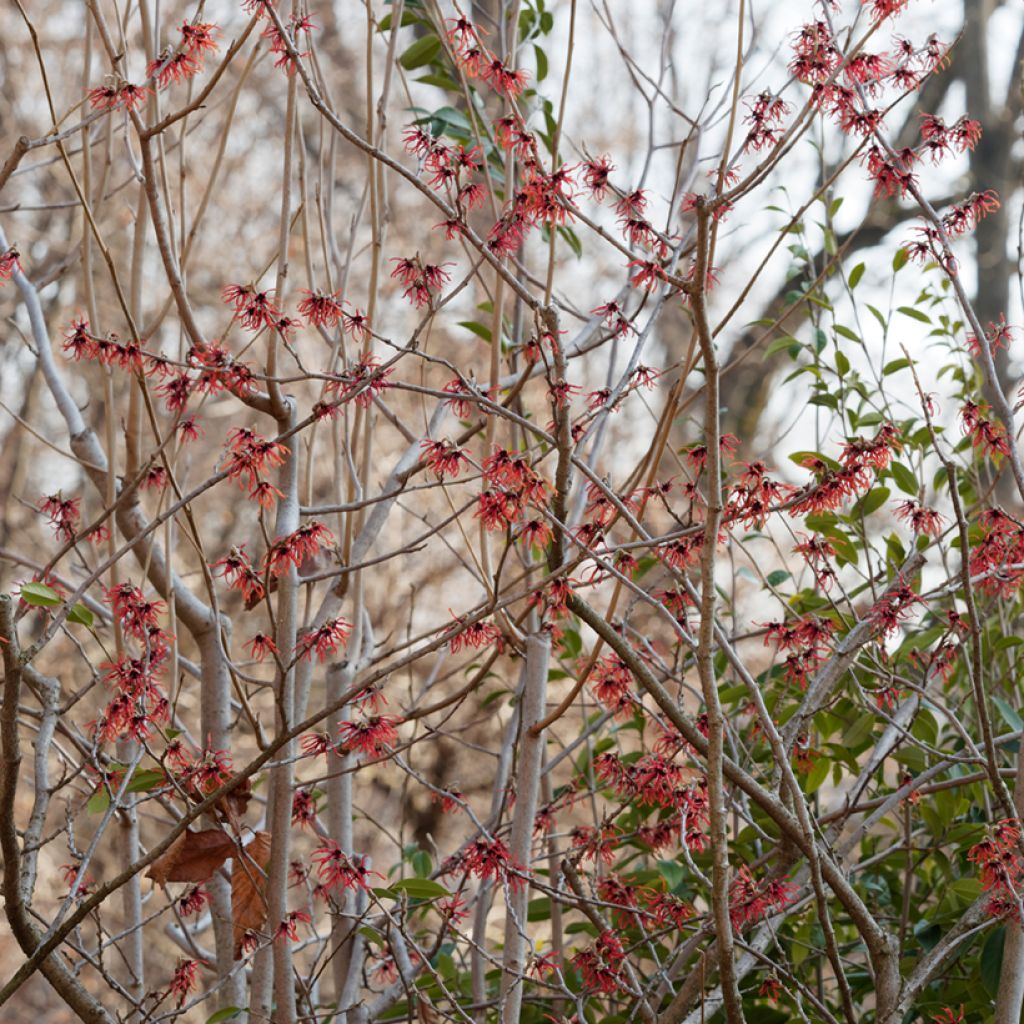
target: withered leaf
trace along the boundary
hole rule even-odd
[[[264,925],[268,912],[266,893],[266,871],[270,861],[271,834],[267,832],[256,832],[252,841],[235,856],[232,868],[232,894],[234,959],[240,960],[245,933],[251,929],[258,930]]]
[[[233,828],[236,833],[240,831],[241,826],[240,819],[245,813],[252,794],[251,780],[247,777],[227,795],[220,798],[216,805],[217,811],[221,814],[222,820],[226,820]]]
[[[146,876],[162,887],[168,882],[187,882],[200,883],[208,880],[232,853],[235,846],[234,839],[219,829],[210,829],[199,831],[187,829],[178,836],[167,850],[151,864]]]

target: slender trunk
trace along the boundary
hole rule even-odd
[[[550,633],[542,632],[530,635],[527,640],[525,681],[520,719],[520,741],[516,779],[516,801],[511,831],[510,854],[513,864],[529,868],[534,822],[538,802],[544,746],[544,734],[534,735],[531,728],[545,716],[548,668],[551,650]],[[501,983],[501,1015],[503,1024],[518,1024],[521,1012],[527,936],[526,931],[529,887],[524,880],[522,884],[509,884]]]

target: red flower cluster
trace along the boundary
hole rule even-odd
[[[260,36],[271,41],[271,52],[276,55],[274,66],[278,68],[284,68],[289,76],[294,75],[298,67],[297,59],[288,53],[288,43],[275,24],[269,23]],[[309,57],[309,50],[298,51],[300,32],[308,37],[315,27],[309,16],[292,14],[286,27],[291,44],[298,58]]]
[[[514,890],[527,884],[524,878],[527,868],[512,861],[508,848],[500,838],[488,839],[482,836],[467,845],[461,852],[446,861],[442,873],[450,875],[459,870],[465,870],[471,876],[481,880],[506,881]]]
[[[922,599],[917,595],[909,585],[901,580],[898,584],[890,589],[870,610],[868,614],[883,636],[888,636],[898,628],[900,623],[910,614],[914,605],[923,603]]]
[[[789,652],[784,662],[785,678],[790,682],[799,684],[801,688],[806,687],[808,680],[829,652],[829,645],[834,633],[834,624],[829,620],[810,615],[802,619],[786,622],[770,622],[762,624],[766,630],[764,642],[766,647],[773,642],[777,651]]]
[[[230,548],[229,553],[212,564],[211,568],[215,576],[226,578],[229,588],[240,590],[248,607],[254,604],[264,596],[265,591],[264,584],[259,574],[253,567],[243,545]]]
[[[454,264],[423,264],[418,255],[412,258],[394,258],[390,261],[395,264],[390,277],[398,279],[405,289],[403,296],[411,301],[416,308],[431,307],[436,295],[450,279],[450,274],[443,267]]]
[[[176,996],[177,1000],[177,1006],[180,1007],[185,1003],[192,991],[196,989],[198,982],[198,973],[200,965],[200,961],[193,959],[184,959],[179,962],[173,975],[168,994]]]
[[[751,126],[743,145],[743,152],[756,152],[776,146],[782,135],[781,122],[790,111],[790,107],[779,97],[774,95],[769,91],[764,91],[754,98],[745,101],[750,110],[743,120]]]
[[[898,505],[895,514],[897,518],[902,520],[908,524],[915,535],[937,536],[941,533],[943,518],[940,513],[927,507],[915,500],[905,500]]]
[[[427,439],[420,443],[424,451],[424,460],[439,480],[443,480],[447,477],[453,478],[458,477],[469,464],[465,451],[449,440],[433,440]]]
[[[996,917],[1007,917],[1020,923],[1020,910],[1024,881],[1024,866],[1021,862],[1018,846],[1021,836],[1021,823],[1014,819],[1005,819],[990,828],[987,837],[971,848],[967,856],[980,872],[983,891],[991,894],[987,912]]]
[[[312,559],[320,549],[334,544],[334,536],[328,528],[317,520],[310,520],[294,532],[284,537],[277,538],[266,553],[264,567],[273,577],[280,577],[293,565],[297,570],[307,558]]]
[[[469,623],[465,623],[455,616],[455,625],[443,627],[441,633],[450,633],[449,648],[452,654],[458,654],[462,649],[467,648],[479,649],[496,642],[500,642],[502,638],[502,632],[496,624],[483,620]]]
[[[39,503],[39,511],[46,515],[56,534],[61,540],[70,543],[75,540],[80,519],[80,497],[64,499],[60,491],[55,494],[46,496]]]
[[[19,260],[20,255],[17,249],[13,245],[4,252],[0,254],[0,283],[10,280],[15,271],[20,273],[22,269]]]
[[[967,400],[959,412],[964,433],[971,437],[973,447],[982,449],[985,455],[1010,455],[1004,425],[988,417],[988,406],[984,403],[977,403]]]
[[[767,474],[767,468],[761,460],[743,464],[744,470],[740,475],[737,484],[731,489],[726,509],[726,518],[740,522],[747,529],[759,529],[763,527],[768,515],[774,507],[786,500],[796,490],[790,485],[780,483],[769,478]]]
[[[386,378],[392,374],[392,368],[382,368],[375,357],[367,356],[354,363],[334,380],[328,384],[327,390],[332,393],[337,393],[345,400],[354,400],[356,404],[364,408],[368,407],[375,396],[380,395],[390,386]]]
[[[219,31],[216,25],[209,23],[192,23],[184,22],[181,29],[182,40],[178,48],[168,47],[163,50],[147,65],[146,74],[149,79],[156,78],[158,88],[164,88],[172,82],[176,83],[193,76],[202,70],[205,51],[215,53],[218,47],[212,36]]]
[[[621,659],[614,653],[597,659],[591,671],[589,682],[599,702],[621,718],[628,718],[637,707],[638,700],[631,690],[633,679],[632,674]]]
[[[339,646],[345,647],[352,628],[351,624],[341,617],[328,621],[316,628],[299,633],[296,652],[299,658],[309,661],[316,654],[318,661],[322,662],[330,655],[335,654]]]
[[[145,103],[150,91],[147,87],[133,84],[119,78],[112,78],[110,84],[92,89],[86,96],[93,110],[105,110],[122,109],[129,112],[134,111]]]
[[[384,875],[368,869],[365,856],[347,856],[334,840],[328,840],[325,844],[314,851],[312,858],[317,864],[318,875],[324,888],[328,892],[339,887],[346,890],[361,889],[368,892],[372,886],[370,879],[374,876],[384,881]]]
[[[278,442],[272,441],[247,428],[235,427],[229,433],[227,439],[229,454],[226,464],[226,468],[229,478],[235,480],[243,490],[248,488],[250,497],[256,500],[265,507],[283,494],[279,490],[261,479],[261,475],[267,468],[275,468],[283,464],[289,452],[288,447]]]
[[[1009,566],[1020,566],[1024,561],[1024,525],[999,508],[992,508],[983,513],[980,520],[983,532],[980,540],[975,544],[970,553],[969,568],[972,577],[983,577],[976,585],[979,590],[993,596],[1012,597],[1024,581],[1024,570]]]
[[[758,883],[744,864],[739,869],[730,886],[729,894],[730,914],[733,926],[737,931],[765,917],[772,911],[778,912],[782,910],[791,902],[797,888],[783,879],[773,879]]]
[[[524,70],[510,68],[483,45],[482,32],[465,17],[461,16],[452,20],[447,36],[453,50],[456,63],[469,78],[479,77],[490,84],[493,89],[501,95],[515,97],[519,95],[525,87],[527,75]]]
[[[572,964],[580,973],[584,989],[591,992],[599,992],[605,994],[615,994],[624,983],[620,972],[625,956],[621,942],[613,932],[605,930],[593,945],[577,953],[572,959]]]
[[[847,500],[870,488],[872,481],[871,471],[880,472],[887,468],[894,453],[900,451],[902,446],[897,428],[886,422],[872,439],[854,438],[843,445],[839,464],[814,455],[805,458],[801,464],[816,474],[817,481],[797,498],[790,507],[790,515],[797,516],[835,510]]]

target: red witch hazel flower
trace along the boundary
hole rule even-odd
[[[209,897],[206,891],[200,886],[194,886],[176,900],[178,911],[182,917],[188,917],[194,914],[201,912],[208,902]]]
[[[910,614],[915,604],[924,604],[923,599],[919,597],[907,583],[901,580],[898,584],[890,589],[869,611],[869,615],[883,636],[887,636],[894,632],[902,621]]]
[[[211,23],[193,23],[183,22],[181,27],[182,45],[191,53],[201,55],[205,52],[215,53],[218,49],[218,45],[212,37],[220,31],[216,25]]]
[[[324,887],[328,891],[339,888],[346,889],[361,889],[368,892],[371,887],[370,880],[372,875],[384,881],[383,875],[368,868],[365,857],[359,855],[347,856],[334,840],[330,840],[313,852],[312,858],[317,864],[318,875]]]
[[[404,297],[410,300],[416,308],[431,305],[436,295],[450,279],[450,275],[443,267],[453,264],[434,265],[422,263],[418,255],[412,258],[392,258],[395,265],[390,277],[396,278],[405,286]]]
[[[398,740],[396,727],[402,720],[398,718],[373,715],[359,721],[350,721],[341,723],[338,732],[342,745],[347,751],[358,751],[368,756],[378,756],[384,752],[385,745],[394,747]]]
[[[620,941],[612,931],[603,931],[593,945],[577,953],[572,959],[572,964],[580,973],[584,988],[588,991],[614,995],[624,983],[619,970],[626,957]]]
[[[263,662],[267,657],[278,653],[278,649],[273,639],[268,635],[262,633],[258,633],[245,645],[256,662]]]
[[[168,991],[169,995],[177,996],[177,1006],[181,1007],[186,1001],[191,993],[197,986],[200,961],[192,959],[181,960],[175,971]]]
[[[4,282],[9,281],[15,271],[21,272],[21,267],[19,261],[20,254],[14,246],[10,246],[5,252],[0,253],[0,282]]]
[[[386,379],[393,372],[392,368],[382,368],[375,357],[365,357],[354,363],[341,374],[338,380],[331,381],[328,386],[329,391],[340,393],[346,399],[353,399],[360,407],[367,408],[374,398],[391,386]]]
[[[318,627],[301,633],[298,638],[297,653],[300,658],[309,661],[314,653],[319,661],[323,662],[327,656],[335,654],[339,646],[344,647],[348,640],[351,630],[351,623],[340,617],[324,623]]]
[[[148,88],[130,83],[120,79],[115,79],[112,84],[95,88],[89,92],[87,97],[92,108],[96,110],[106,110],[121,109],[131,112],[144,104],[150,92]]]
[[[158,87],[162,89],[172,83],[176,83],[194,76],[202,69],[202,62],[185,50],[176,51],[170,47],[163,49],[147,66],[146,71],[147,78],[156,78]]]
[[[272,326],[281,314],[272,301],[273,291],[258,292],[253,285],[245,285],[229,284],[222,290],[222,297],[227,304],[233,307],[235,316],[243,326],[251,330],[258,330],[264,326]]]
[[[260,474],[268,468],[275,468],[283,464],[289,451],[286,445],[268,439],[247,428],[234,428],[229,433],[227,438],[229,454],[226,464],[226,468],[229,478],[237,481],[240,487],[254,491],[260,478]]]
[[[318,291],[312,291],[301,289],[307,297],[298,304],[297,311],[312,325],[330,328],[336,327],[344,312],[343,307],[343,302],[339,297],[338,293],[328,294]]]
[[[75,539],[80,519],[80,497],[64,499],[60,491],[56,493],[43,498],[39,505],[39,511],[47,516],[57,536],[62,540],[70,543]]]
[[[489,840],[483,836],[471,842],[455,859],[457,867],[463,868],[476,879],[497,881],[505,878],[514,889],[525,885],[525,879],[514,872],[525,872],[525,868],[513,862],[508,849],[504,842],[496,837]]]
[[[431,440],[429,438],[420,443],[424,453],[424,459],[436,476],[442,480],[447,477],[456,478],[468,466],[469,462],[464,450],[448,440]]]
[[[334,543],[334,537],[330,530],[317,520],[310,520],[293,533],[275,540],[265,557],[265,566],[273,576],[278,577],[288,571],[289,565],[298,569],[307,558],[313,558],[321,547],[326,547]]]
[[[937,536],[941,533],[943,517],[937,511],[933,510],[914,500],[906,500],[899,504],[895,513],[896,517],[907,523],[916,535],[924,535]]]
[[[479,649],[501,640],[502,632],[496,624],[483,620],[467,623],[453,615],[455,622],[454,626],[444,627],[441,632],[450,632],[449,647],[452,654],[457,654],[464,648],[472,648]]]
[[[214,576],[224,577],[231,589],[241,590],[247,605],[257,602],[263,597],[265,590],[262,579],[253,567],[243,545],[230,548],[229,554],[214,562],[211,567]]]
[[[738,930],[765,917],[772,911],[782,911],[792,900],[797,888],[781,878],[759,883],[755,880],[749,869],[745,865],[740,868],[730,886],[730,916],[734,927]]]
[[[983,450],[986,455],[1010,455],[1004,425],[987,417],[988,407],[984,404],[977,404],[968,400],[961,409],[960,414],[964,433],[971,437],[974,448]]]
[[[968,851],[967,857],[980,871],[983,891],[990,894],[988,913],[996,917],[1006,916],[1019,923],[1021,894],[1024,883],[1024,867],[1021,863],[1018,846],[1021,836],[1021,824],[1015,819],[1005,819],[990,828],[986,837]]]
[[[293,942],[298,941],[298,926],[301,922],[307,924],[311,922],[311,917],[307,912],[300,910],[295,910],[288,913],[278,926],[277,932],[275,937],[279,939],[287,938],[288,940]]]

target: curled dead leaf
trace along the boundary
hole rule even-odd
[[[266,874],[270,859],[271,837],[270,832],[257,832],[250,843],[235,855],[231,876],[234,950],[234,959],[241,959],[243,941],[247,931],[260,929],[265,923],[268,912]]]
[[[209,879],[212,875],[234,851],[235,843],[231,837],[219,829],[209,829],[198,831],[187,829],[174,840],[169,848],[152,863],[146,875],[157,885],[165,886],[167,882],[186,882],[201,883]]]
[[[234,832],[238,834],[241,828],[240,819],[245,813],[252,794],[251,780],[247,777],[229,793],[219,799],[216,805],[216,810],[221,816],[222,820],[226,820],[232,827]]]

